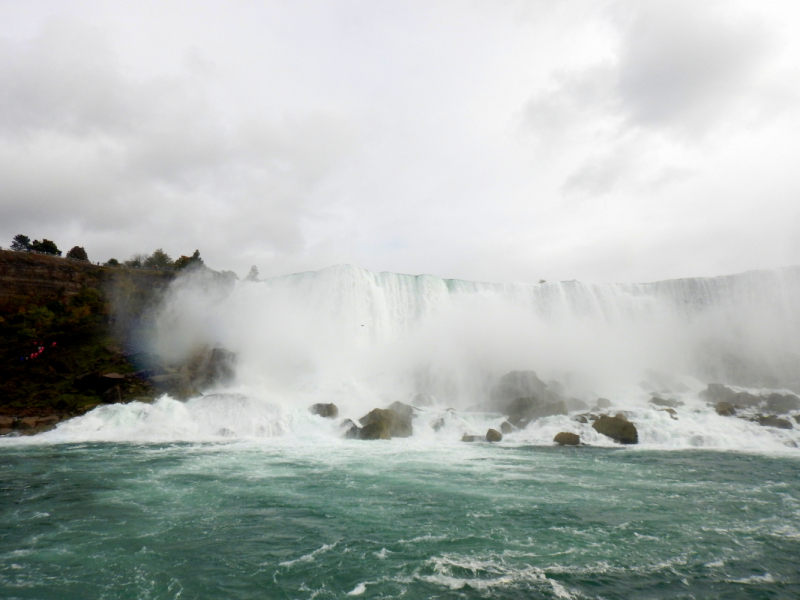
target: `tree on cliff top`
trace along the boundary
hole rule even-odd
[[[61,256],[62,252],[57,248],[56,244],[52,241],[47,239],[43,239],[42,241],[36,240],[30,245],[31,250],[43,254],[58,256]]]
[[[13,238],[10,248],[15,251],[31,251],[31,244],[30,239],[27,235],[19,234]]]
[[[88,262],[88,255],[83,247],[75,246],[67,252],[66,257],[67,258]]]
[[[204,263],[200,255],[199,250],[195,250],[191,257],[183,256],[176,260],[173,267],[177,270],[193,269],[205,267]]]
[[[174,262],[171,257],[160,248],[156,250],[148,257],[144,261],[144,266],[147,268],[164,270],[165,269],[173,269]]]

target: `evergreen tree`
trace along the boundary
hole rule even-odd
[[[58,256],[61,256],[62,252],[57,248],[56,244],[52,241],[47,239],[43,239],[42,241],[36,240],[32,243],[31,242],[30,248],[34,251],[43,254]]]
[[[172,269],[174,262],[169,255],[159,248],[153,252],[150,256],[145,259],[144,264],[145,267],[153,269]]]
[[[19,234],[13,238],[10,248],[15,251],[31,251],[31,244],[30,239],[27,235]]]
[[[245,279],[245,281],[257,281],[258,279],[259,272],[257,266],[253,265]]]

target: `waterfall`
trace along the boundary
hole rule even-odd
[[[649,377],[691,377],[700,382],[721,382],[748,386],[797,389],[800,382],[800,267],[755,271],[722,277],[682,279],[640,284],[591,284],[574,281],[547,283],[486,283],[369,271],[346,264],[257,282],[240,281],[229,294],[214,294],[190,278],[176,282],[162,312],[155,350],[174,355],[191,343],[220,343],[240,355],[240,384],[288,396],[305,393],[323,398],[397,397],[416,392],[432,393],[458,406],[480,404],[493,379],[509,370],[528,369],[568,386],[573,394],[611,393]]]

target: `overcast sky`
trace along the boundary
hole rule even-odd
[[[255,263],[264,277],[348,262],[369,269],[492,281],[639,281],[721,274],[800,263],[800,3],[789,1],[432,0],[410,1],[182,1],[0,0],[0,245],[7,247],[15,233],[54,240],[62,250],[83,245],[94,262],[162,249],[176,257],[199,248],[209,267],[245,273]]]

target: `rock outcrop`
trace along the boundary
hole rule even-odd
[[[800,398],[792,394],[784,395],[777,393],[773,393],[766,397],[766,410],[773,413],[784,414],[800,410]]]
[[[715,409],[716,413],[721,416],[732,416],[736,414],[736,409],[734,405],[730,402],[725,401],[721,401],[716,403]]]
[[[659,397],[655,396],[650,399],[650,404],[661,407],[671,408],[673,409],[684,405],[684,402],[674,399],[663,399]]]
[[[344,419],[339,425],[339,429],[343,437],[347,439],[357,439],[360,437],[360,433],[361,429],[350,419]]]
[[[568,411],[564,401],[560,401],[553,403],[548,403],[535,397],[524,397],[515,399],[506,406],[506,411],[508,418],[508,422],[512,425],[519,428],[523,428],[530,422],[541,418],[558,415],[568,415]]]
[[[309,408],[309,411],[313,414],[318,415],[325,418],[337,418],[339,413],[338,408],[335,404],[331,403],[316,403]]]
[[[580,439],[579,435],[574,433],[568,432],[560,432],[554,437],[554,442],[560,445],[569,445],[576,446],[580,444]]]
[[[772,415],[766,416],[757,416],[757,422],[762,426],[769,427],[773,427],[781,429],[793,429],[793,425],[789,420],[780,418],[776,416]]]
[[[638,444],[638,432],[634,424],[629,421],[623,416],[619,414],[613,417],[606,415],[602,415],[591,425],[596,431],[622,444]]]
[[[495,386],[493,386],[490,393],[490,401],[493,407],[501,410],[516,398],[531,397],[543,398],[547,385],[538,378],[537,374],[533,371],[512,371],[501,377]]]
[[[363,427],[360,434],[361,439],[390,439],[393,437],[408,437],[412,435],[413,429],[411,418],[413,409],[406,411],[403,407],[402,403],[393,403],[391,406],[399,405],[402,415],[392,408],[384,409],[375,409],[360,419],[359,422]],[[372,437],[377,435],[381,437]],[[382,437],[385,435],[389,437]]]
[[[503,435],[499,431],[490,428],[487,432],[485,437],[486,441],[491,442],[499,442],[503,440]]]

